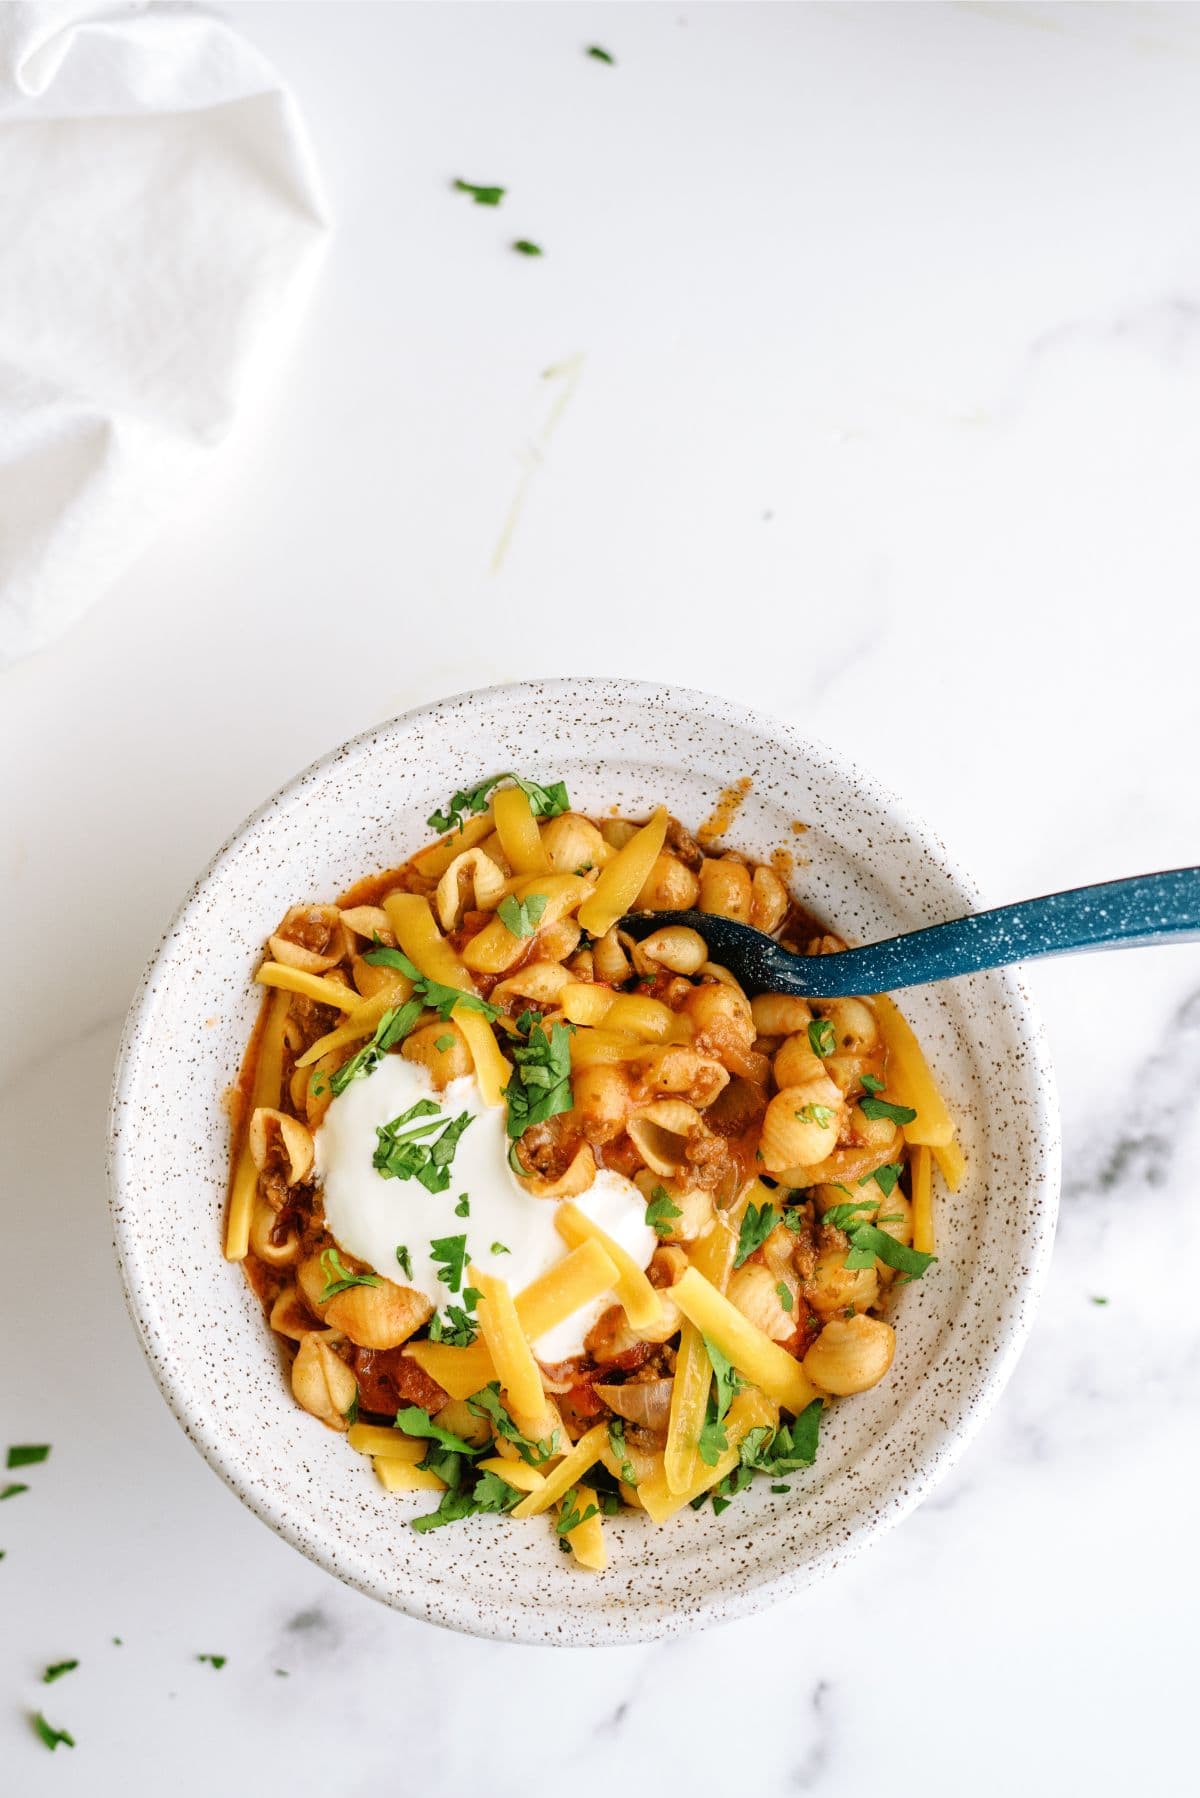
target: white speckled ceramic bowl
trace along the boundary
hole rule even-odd
[[[588,1644],[650,1639],[755,1610],[832,1570],[911,1510],[953,1463],[1007,1380],[1030,1324],[1052,1243],[1058,1188],[1058,1131],[1052,1078],[1039,1024],[1017,975],[999,972],[908,995],[905,1002],[960,1122],[970,1175],[958,1196],[938,1195],[939,1263],[927,1278],[900,1290],[894,1314],[899,1346],[890,1376],[872,1392],[830,1407],[817,1465],[779,1498],[761,1481],[721,1517],[686,1510],[660,1530],[631,1514],[609,1523],[610,1571],[582,1575],[543,1529],[486,1516],[421,1537],[405,1526],[422,1501],[386,1495],[365,1460],[294,1405],[266,1323],[239,1270],[220,1254],[229,1138],[220,1096],[235,1076],[259,1001],[251,980],[265,936],[291,902],[329,899],[361,875],[400,862],[429,836],[424,820],[455,788],[507,767],[541,779],[564,777],[579,809],[639,816],[660,800],[695,827],[731,780],[749,775],[753,785],[727,840],[763,860],[781,845],[801,852],[796,893],[851,941],[868,940],[955,916],[979,902],[940,844],[871,779],[783,724],[702,693],[629,682],[583,678],[507,686],[451,698],[368,732],[310,767],[243,825],[195,884],[154,955],[129,1015],[115,1078],[111,1133],[111,1198],[117,1248],[131,1312],[163,1394],[189,1437],[241,1498],[291,1543],[342,1579],[402,1610],[464,1631],[525,1641]]]

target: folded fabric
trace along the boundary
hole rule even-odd
[[[0,5],[0,665],[50,643],[135,559],[293,334],[328,232],[307,141],[294,101],[276,73],[228,22],[202,7],[162,4],[121,7],[62,3]]]

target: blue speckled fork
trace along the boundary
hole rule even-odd
[[[956,919],[859,948],[816,957],[791,954],[761,932],[723,917],[692,911],[629,914],[620,927],[639,939],[668,924],[688,925],[704,935],[712,959],[729,968],[748,993],[778,992],[822,999],[890,991],[935,982],[1032,959],[1097,949],[1138,947],[1162,941],[1200,941],[1200,868],[1192,867],[1137,876],[1056,893]]]

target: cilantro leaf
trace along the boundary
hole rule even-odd
[[[857,1183],[860,1188],[865,1187],[873,1181],[877,1184],[884,1197],[890,1197],[903,1171],[903,1163],[897,1162],[887,1164],[860,1178]]]
[[[898,1125],[905,1125],[913,1122],[917,1116],[916,1109],[887,1101],[874,1096],[862,1098],[859,1103],[864,1116],[871,1120],[889,1119]]]
[[[414,1276],[411,1255],[407,1245],[397,1245],[395,1252],[396,1260],[410,1281]]]
[[[521,1500],[521,1493],[495,1472],[488,1470],[480,1474],[472,1493],[473,1502],[480,1511],[497,1512],[509,1510]]]
[[[42,1678],[42,1683],[50,1684],[54,1682],[66,1674],[78,1668],[79,1664],[78,1659],[70,1659],[61,1662],[52,1664],[45,1669]]]
[[[511,1249],[502,1242],[497,1240],[492,1242],[490,1251],[493,1256],[506,1255],[511,1254]]]
[[[463,1234],[432,1239],[430,1244],[431,1256],[434,1261],[441,1264],[436,1278],[448,1286],[451,1292],[456,1293],[460,1291],[467,1255],[467,1236]]]
[[[469,1216],[470,1212],[469,1194],[465,1193],[460,1194],[454,1208],[454,1213],[456,1216],[463,1217]]]
[[[492,207],[499,206],[506,192],[506,188],[502,186],[473,184],[457,177],[452,185],[456,191],[470,195],[475,204]],[[431,826],[436,829],[449,828],[432,824],[430,819]]]
[[[812,1465],[816,1458],[823,1403],[819,1398],[811,1402],[790,1425],[781,1424],[777,1430],[761,1427],[750,1430],[741,1443],[739,1452],[742,1465],[750,1469],[776,1478]]]
[[[455,791],[445,812],[436,811],[426,820],[429,827],[439,833],[462,828],[463,817],[468,814],[479,815],[485,811],[493,790],[504,780],[511,780],[525,793],[534,816],[552,818],[568,810],[570,803],[565,784],[560,781],[545,786],[523,779],[510,771],[488,777],[470,789]]]
[[[598,46],[594,45],[587,48],[586,55],[591,58],[613,66],[616,60],[609,52]]]
[[[514,895],[507,895],[497,906],[497,916],[514,937],[524,939],[533,935],[548,903],[547,896],[532,892],[525,900],[518,902]]]
[[[852,1226],[847,1232],[851,1246],[845,1265],[849,1270],[872,1266],[876,1258],[905,1275],[909,1281],[920,1278],[937,1257],[909,1247],[873,1225],[863,1223]]]
[[[714,1373],[716,1390],[709,1398],[706,1410],[706,1418],[698,1439],[698,1453],[707,1466],[715,1466],[728,1445],[724,1422],[732,1399],[743,1383],[728,1359],[711,1339],[705,1335],[703,1340]]]
[[[645,1221],[660,1238],[669,1237],[672,1233],[670,1221],[683,1215],[681,1209],[672,1202],[664,1186],[660,1184],[654,1188],[645,1211]]]
[[[836,1031],[831,1021],[827,1019],[819,1018],[813,1020],[808,1024],[807,1033],[811,1049],[815,1055],[825,1058],[834,1054],[837,1046]]]
[[[794,1309],[794,1300],[792,1292],[785,1282],[781,1281],[776,1284],[776,1293],[785,1312],[791,1314]]]
[[[336,1247],[330,1247],[320,1252],[320,1264],[328,1282],[319,1297],[319,1302],[323,1305],[338,1294],[355,1286],[376,1286],[380,1283],[378,1275],[353,1273],[344,1265]]]
[[[396,1411],[395,1427],[411,1437],[432,1440],[450,1451],[472,1457],[482,1452],[481,1448],[467,1442],[462,1438],[436,1424],[421,1406],[411,1405]]]
[[[781,1213],[773,1204],[765,1202],[760,1208],[750,1202],[742,1218],[733,1266],[738,1269],[762,1244],[781,1219]]]
[[[835,1115],[833,1108],[813,1103],[809,1103],[799,1108],[795,1113],[796,1118],[802,1121],[810,1122],[823,1129],[828,1127]]]
[[[861,1200],[842,1203],[831,1207],[824,1214],[822,1222],[832,1227],[847,1231],[866,1220],[861,1214],[875,1211],[877,1202],[873,1200]]]
[[[196,1655],[197,1662],[210,1664],[216,1671],[223,1668],[227,1660],[226,1655],[210,1654],[205,1653]]]
[[[10,1470],[43,1462],[47,1459],[51,1451],[49,1445],[13,1445],[7,1449],[6,1467]]]
[[[448,1033],[440,1036],[435,1040],[435,1048],[438,1053],[443,1053],[447,1052],[454,1047],[457,1039],[453,1034]]]
[[[559,1431],[555,1430],[549,1439],[535,1441],[521,1432],[499,1400],[499,1381],[493,1381],[472,1396],[467,1402],[469,1410],[489,1421],[495,1435],[503,1437],[516,1447],[520,1456],[528,1465],[539,1466],[556,1452]]]
[[[36,1733],[47,1748],[54,1752],[60,1743],[71,1748],[77,1746],[74,1739],[66,1730],[56,1729],[49,1724],[42,1713],[34,1713],[31,1720]]]
[[[465,989],[446,985],[424,975],[401,950],[387,947],[376,938],[374,947],[364,953],[363,960],[373,966],[386,966],[404,974],[413,984],[413,992],[404,1009],[416,1004],[419,1010],[425,1007],[436,1010],[443,1022],[448,1021],[455,1006],[480,1013],[493,1023],[500,1011],[477,994]]]
[[[436,1315],[431,1319],[428,1328],[429,1341],[443,1342],[450,1346],[469,1347],[478,1337],[477,1319],[471,1313],[469,1308],[448,1303],[444,1319]],[[469,1287],[463,1295],[464,1300],[475,1290]]]
[[[543,248],[531,240],[519,239],[513,242],[511,247],[517,253],[531,257],[541,257],[544,253]]]
[[[565,1538],[583,1523],[598,1514],[598,1506],[590,1502],[582,1513],[578,1509],[578,1491],[573,1486],[563,1495],[559,1517],[556,1524],[556,1533],[561,1538]]]
[[[554,1023],[548,1035],[541,1022],[531,1025],[527,1043],[512,1048],[513,1076],[504,1090],[507,1107],[507,1134],[513,1140],[519,1139],[529,1127],[573,1108],[574,1102],[571,1084],[570,1031],[566,1025]]]
[[[620,1478],[627,1486],[636,1487],[638,1482],[635,1469],[628,1457],[624,1419],[613,1417],[608,1422],[608,1437],[610,1449],[620,1468]]]
[[[870,1074],[863,1074],[861,1080],[864,1090],[871,1094],[878,1094],[884,1090],[884,1081],[877,1076]]]
[[[28,1484],[19,1482],[8,1482],[0,1491],[0,1502],[29,1490]]]
[[[373,1073],[389,1050],[411,1033],[423,1008],[421,1000],[414,995],[400,1007],[393,1007],[384,1012],[371,1038],[357,1053],[329,1076],[329,1086],[335,1097],[340,1095],[353,1080]]]
[[[461,1137],[473,1120],[472,1114],[465,1111],[449,1120],[436,1104],[428,1100],[421,1100],[403,1115],[376,1129],[377,1145],[371,1164],[384,1178],[417,1179],[431,1194],[446,1191],[450,1184],[450,1166]],[[429,1110],[436,1114],[436,1121],[406,1125],[406,1121]],[[430,1143],[418,1140],[433,1132],[439,1132]]]

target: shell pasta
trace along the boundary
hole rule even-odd
[[[951,1114],[910,1026],[887,996],[811,1002],[771,992],[750,996],[709,955],[704,930],[668,924],[637,940],[620,928],[626,913],[690,909],[752,923],[798,953],[822,954],[843,945],[791,895],[780,871],[695,837],[661,806],[635,820],[577,814],[563,785],[500,774],[456,794],[428,823],[439,835],[399,868],[366,876],[335,901],[296,902],[265,938],[262,1011],[236,1087],[225,1254],[240,1263],[286,1356],[296,1403],[360,1455],[363,1474],[399,1497],[397,1520],[423,1532],[489,1513],[539,1521],[574,1569],[601,1575],[610,1563],[604,1520],[624,1511],[651,1528],[688,1506],[720,1514],[756,1479],[781,1503],[817,1457],[823,1408],[886,1379],[896,1347],[890,1312],[898,1288],[934,1267],[936,1178],[957,1185],[965,1169]]]

